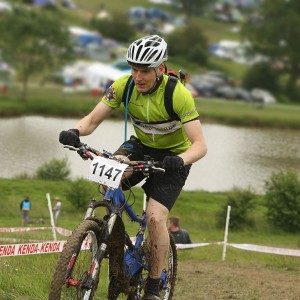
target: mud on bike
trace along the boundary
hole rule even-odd
[[[149,269],[147,255],[147,244],[145,236],[146,226],[146,201],[144,197],[143,208],[140,216],[136,214],[128,199],[119,187],[120,183],[125,172],[129,170],[133,172],[142,172],[147,176],[155,172],[164,172],[164,169],[160,168],[158,162],[154,162],[151,158],[145,156],[144,161],[124,161],[114,158],[111,153],[105,151],[101,152],[83,143],[78,149],[67,145],[63,147],[76,151],[83,159],[92,159],[87,179],[99,183],[100,200],[90,200],[84,219],[74,230],[68,239],[59,259],[50,289],[49,300],[70,299],[107,299],[111,300],[120,298],[129,300],[142,299]],[[165,300],[172,299],[177,273],[177,255],[175,241],[170,237],[170,243],[166,265],[161,274],[160,283],[160,298]],[[137,223],[137,235],[132,239],[127,232],[123,218],[123,212],[126,212],[130,220]],[[100,207],[104,208],[103,218],[96,216],[96,210]],[[100,191],[100,186],[106,186],[103,196]]]

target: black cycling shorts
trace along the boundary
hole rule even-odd
[[[179,195],[189,174],[191,165],[188,165],[179,170],[174,171],[166,170],[166,173],[158,172],[154,173],[147,177],[141,173],[134,173],[130,178],[123,181],[122,186],[123,190],[127,190],[131,187],[134,186],[146,178],[146,180],[142,187],[148,198],[150,197],[162,204],[170,211]],[[165,149],[157,149],[145,146],[135,137],[131,135],[130,140],[123,143],[120,147],[113,155],[123,155],[127,157],[132,161],[139,160],[143,161],[146,154],[156,161],[162,161],[165,156],[177,155],[175,153]]]

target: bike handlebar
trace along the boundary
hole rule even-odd
[[[165,172],[165,169],[161,167],[163,166],[161,161],[154,161],[150,156],[146,156],[144,157],[145,161],[129,161],[118,158],[113,156],[113,154],[105,150],[102,152],[87,145],[88,144],[81,143],[81,146],[77,147],[66,145],[63,147],[70,150],[75,151],[85,160],[89,159],[93,160],[94,158],[93,154],[96,156],[100,156],[120,162],[128,165],[128,167],[132,167],[133,172],[140,172],[138,171],[145,172]]]

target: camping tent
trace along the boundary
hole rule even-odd
[[[83,28],[72,26],[70,28],[69,26],[69,31],[71,35],[71,36],[75,43],[81,46],[85,46],[89,44],[90,43],[101,44],[102,42],[102,38],[100,34],[96,32],[90,31]]]
[[[3,11],[12,11],[12,7],[8,2],[4,1],[0,1],[0,12]]]
[[[56,4],[55,2],[57,1],[53,0],[34,0],[34,4],[40,6],[46,5],[49,4],[55,5]]]
[[[90,65],[85,69],[84,80],[85,85],[92,89],[96,89],[103,90],[105,89],[107,83],[115,80],[125,74],[121,71],[109,65],[97,62]]]

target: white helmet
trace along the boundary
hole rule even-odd
[[[136,66],[144,66],[150,68],[155,68],[167,60],[168,57],[167,52],[167,44],[164,39],[163,39],[157,35],[151,35],[139,39],[133,42],[129,47],[127,51],[127,61],[129,65]]]

